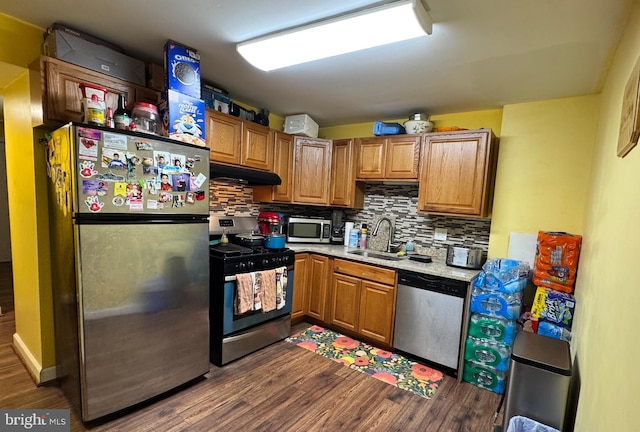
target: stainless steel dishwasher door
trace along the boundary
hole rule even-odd
[[[467,287],[463,282],[407,273],[404,278],[399,273],[394,336],[394,348],[444,366],[457,370],[460,348],[464,302]]]

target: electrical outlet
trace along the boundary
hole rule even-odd
[[[435,231],[434,238],[435,240],[446,241],[447,237],[447,229],[445,228],[436,228]]]

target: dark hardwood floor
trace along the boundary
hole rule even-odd
[[[210,372],[202,378],[154,400],[100,421],[83,424],[75,412],[71,410],[71,431],[80,431],[299,431],[492,431],[492,419],[500,396],[450,377],[445,378],[432,400],[424,399],[364,375],[345,366],[285,342],[279,342],[221,368],[212,365]],[[15,331],[14,312],[7,307],[6,280],[11,281],[10,266],[2,264],[0,268],[0,302],[3,314],[0,319],[0,407],[8,409],[30,408],[37,409],[70,408],[61,390],[53,384],[36,387],[12,348],[12,336]]]

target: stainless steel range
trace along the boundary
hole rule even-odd
[[[288,249],[266,249],[260,245],[250,246],[239,244],[243,235],[249,234],[256,229],[256,219],[252,217],[225,217],[211,215],[209,223],[210,243],[210,346],[211,363],[220,366],[289,336],[291,323],[290,319],[294,272],[295,253]],[[224,234],[228,237],[230,243],[216,243]],[[272,297],[275,293],[275,308]]]

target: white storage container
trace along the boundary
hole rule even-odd
[[[309,115],[305,114],[295,115],[285,117],[284,132],[290,134],[307,135],[305,136],[316,138],[318,137],[318,125]]]

